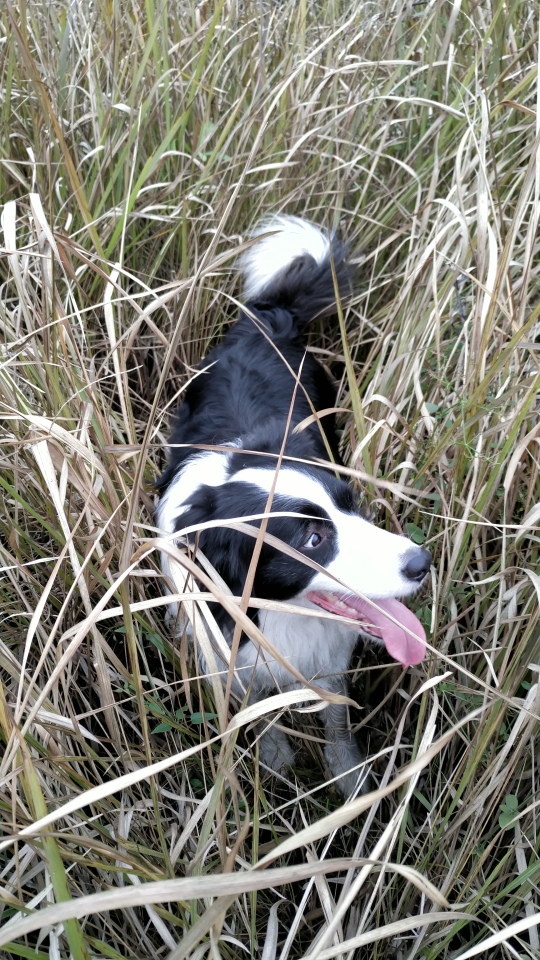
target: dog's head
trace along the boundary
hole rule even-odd
[[[253,595],[260,598],[299,602],[303,605],[318,607],[354,621],[359,631],[384,643],[389,654],[405,667],[419,663],[425,655],[425,633],[418,619],[399,599],[413,595],[424,581],[430,568],[430,553],[406,538],[380,529],[363,518],[356,506],[351,487],[318,467],[298,467],[287,465],[279,471],[273,497],[267,532],[316,564],[316,568],[268,543],[263,544],[254,581]],[[176,531],[213,521],[255,517],[264,513],[275,476],[273,466],[247,466],[197,484],[185,500],[172,528]],[[253,538],[238,530],[217,525],[198,534],[198,544],[235,595],[242,593],[254,546]]]

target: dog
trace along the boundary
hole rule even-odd
[[[196,544],[235,596],[242,595],[256,540],[222,522],[262,516],[273,489],[267,532],[294,550],[286,553],[265,541],[260,551],[251,597],[272,601],[285,601],[313,612],[311,617],[280,610],[249,607],[249,616],[276,648],[307,680],[328,691],[347,695],[346,674],[359,633],[380,643],[404,668],[420,663],[425,654],[425,633],[418,619],[399,599],[416,594],[430,570],[431,554],[408,539],[378,528],[361,515],[352,487],[320,462],[342,465],[335,425],[336,391],[319,363],[304,345],[305,328],[317,317],[336,311],[336,290],[346,298],[352,286],[346,248],[314,224],[292,216],[276,215],[260,224],[238,264],[244,276],[244,306],[235,325],[200,364],[175,417],[167,466],[158,482],[157,523],[167,535],[214,521],[199,531]],[[324,710],[325,757],[338,788],[346,796],[356,789],[363,756],[349,728],[347,709],[342,703],[329,703]],[[273,692],[299,688],[301,684],[280,661],[272,662],[244,632],[237,651],[235,666],[252,703]],[[281,772],[294,764],[294,754],[285,732],[273,726],[261,738],[259,756],[264,765]],[[230,646],[235,622],[220,604],[211,604],[214,615]],[[163,553],[161,566],[172,591],[181,592],[186,580],[179,584],[178,567]],[[237,678],[232,688],[242,700],[243,692]],[[320,616],[320,609],[336,614],[336,619]],[[278,456],[283,456],[275,479]]]

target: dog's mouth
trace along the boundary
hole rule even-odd
[[[405,668],[422,662],[426,652],[426,637],[424,629],[416,616],[402,603],[395,599],[374,599],[375,607],[360,598],[353,595],[327,591],[312,591],[307,594],[307,599],[326,610],[358,621],[363,632],[372,637],[383,640],[388,653]],[[390,620],[386,614],[390,615],[397,623]]]

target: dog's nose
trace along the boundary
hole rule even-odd
[[[415,549],[407,551],[404,557],[404,561],[401,572],[408,579],[420,583],[424,578],[430,569],[432,557],[429,551],[419,547]]]

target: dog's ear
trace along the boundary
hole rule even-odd
[[[246,517],[262,513],[265,507],[267,494],[259,490],[255,485],[231,482],[215,487],[204,485],[199,486],[189,501],[189,510],[183,513],[181,519],[182,527],[202,525],[209,521],[216,521]],[[241,596],[255,544],[253,537],[219,524],[214,527],[190,534],[190,542],[194,545],[198,544],[205,555],[229,587],[235,596]]]

